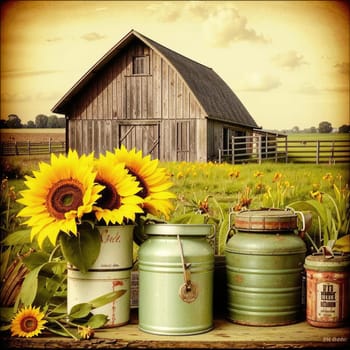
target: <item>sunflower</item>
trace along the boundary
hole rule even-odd
[[[158,160],[151,160],[150,155],[143,157],[142,151],[136,152],[135,148],[129,151],[128,151],[123,144],[120,149],[115,149],[115,154],[116,162],[123,163],[131,176],[135,176],[140,185],[141,188],[137,195],[145,199],[142,206],[146,214],[148,212],[156,216],[164,215],[167,220],[173,207],[173,206],[170,200],[177,197],[172,193],[167,191],[173,184],[169,180],[169,176],[166,172],[166,168],[158,168]]]
[[[16,314],[11,323],[11,336],[15,336],[31,338],[31,337],[39,335],[45,327],[44,325],[47,321],[43,319],[45,315],[43,312],[40,312],[40,308],[37,308],[30,306],[22,309]]]
[[[94,329],[89,326],[78,326],[78,333],[81,339],[90,339],[94,337]]]
[[[22,198],[17,201],[25,206],[17,215],[24,217],[30,217],[25,223],[32,227],[31,232],[31,239],[37,236],[40,247],[47,236],[55,246],[59,232],[77,235],[77,222],[84,214],[92,211],[92,206],[100,196],[99,192],[104,188],[102,186],[94,184],[95,176],[96,175],[93,171],[93,155],[79,157],[76,151],[69,151],[68,156],[51,154],[51,164],[43,163],[39,163],[39,171],[33,171],[34,177],[26,176],[25,185],[29,188],[21,192]]]
[[[122,224],[126,218],[135,221],[135,213],[143,213],[141,206],[143,199],[136,195],[141,189],[137,180],[128,173],[123,163],[117,163],[115,160],[115,155],[107,151],[105,156],[101,155],[95,162],[95,168],[97,172],[95,182],[105,187],[101,192],[102,196],[97,201],[95,206],[93,207],[96,217],[99,221],[103,219],[106,224],[113,223]]]

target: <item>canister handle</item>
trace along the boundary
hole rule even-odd
[[[232,217],[237,214],[236,213],[236,212],[231,209],[233,208],[230,208],[229,217],[229,222],[228,227],[229,231],[231,230],[233,225],[233,221]]]
[[[300,229],[297,230],[302,233],[308,230],[311,225],[312,221],[312,214],[310,217],[310,214],[302,212],[303,211],[296,211],[292,208],[290,207],[286,207],[286,210],[290,210],[291,211],[295,214],[297,215],[299,214],[301,218],[302,222],[302,228]],[[299,215],[298,218],[299,220]]]
[[[295,211],[293,212],[297,215],[298,213],[301,217],[302,221],[302,228],[298,231],[304,232],[306,229],[306,221],[304,213],[300,211]]]
[[[213,230],[213,234],[206,237],[209,238],[209,242],[211,243],[214,248],[215,251],[217,248],[217,241],[216,226],[215,224],[210,225],[212,226]],[[212,236],[213,238],[213,239],[211,238]]]
[[[179,295],[182,300],[187,303],[191,303],[195,301],[197,299],[198,295],[198,289],[197,285],[193,282],[191,280],[191,273],[190,269],[191,265],[190,263],[186,263],[185,260],[182,243],[179,235],[177,235],[177,239],[179,244],[181,261],[183,272],[184,283],[180,286],[179,291]]]

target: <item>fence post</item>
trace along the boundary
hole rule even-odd
[[[261,164],[262,160],[262,139],[261,135],[258,135],[258,163]]]
[[[49,154],[51,154],[51,138],[50,136],[48,146],[49,150]]]
[[[316,147],[316,164],[319,164],[320,150],[320,142],[321,141],[317,140]]]
[[[277,136],[276,134],[274,141],[274,145],[275,159],[275,163],[277,163],[278,159],[278,143]]]
[[[332,141],[331,152],[331,156],[329,160],[329,164],[335,164],[334,153],[334,141]]]
[[[235,164],[235,138],[233,135],[231,138],[231,163],[234,164]]]
[[[221,150],[219,147],[218,151],[219,163],[221,163]]]
[[[288,137],[289,136],[285,137],[285,162],[288,163]]]

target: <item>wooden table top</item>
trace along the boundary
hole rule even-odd
[[[77,341],[67,338],[54,336],[50,334],[28,339],[24,338],[7,337],[2,340],[7,349],[120,349],[161,349],[204,349],[259,349],[263,348],[288,349],[319,349],[350,348],[350,327],[334,328],[319,328],[311,326],[305,321],[289,325],[269,327],[246,326],[235,324],[224,319],[214,319],[214,329],[208,332],[196,335],[173,336],[148,334],[138,329],[137,320],[132,318],[129,324],[121,327],[100,329],[95,331],[95,338],[88,340]]]

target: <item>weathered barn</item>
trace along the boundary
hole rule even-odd
[[[242,103],[230,88],[212,69],[183,56],[132,30],[107,53],[70,89],[52,109],[54,113],[65,114],[67,122],[67,147],[77,150],[80,154],[95,151],[96,155],[124,144],[129,150],[134,147],[163,161],[206,161],[218,158],[218,148],[228,148],[233,135],[251,135],[257,124]]]

